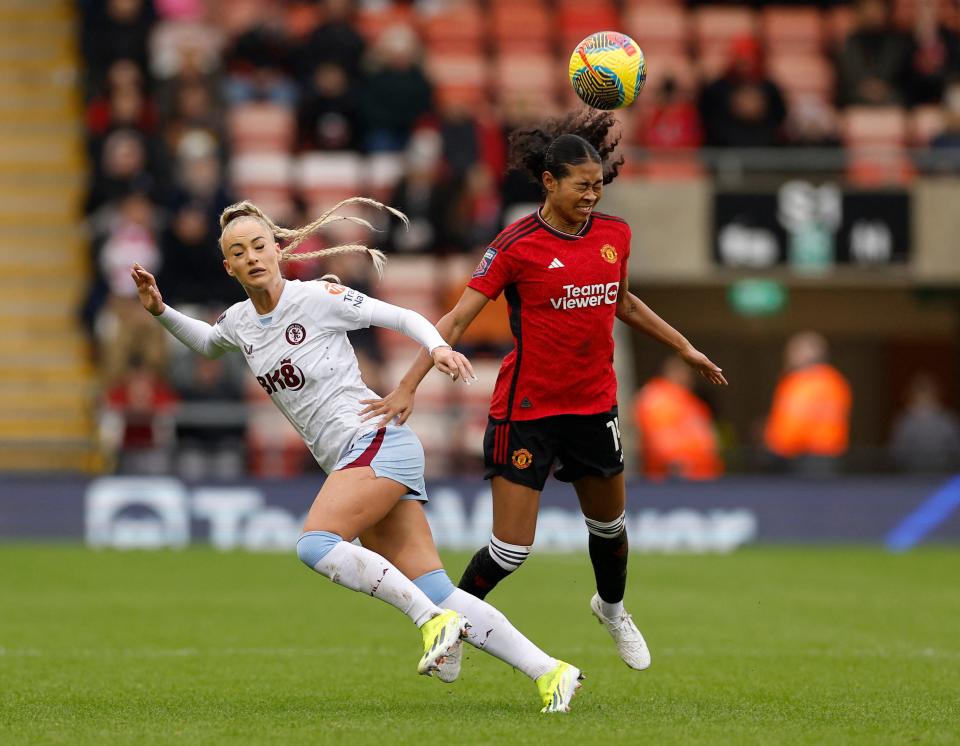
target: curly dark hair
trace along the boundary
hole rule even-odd
[[[620,132],[610,137],[611,129],[618,123],[611,112],[585,109],[545,122],[532,129],[521,129],[511,134],[508,143],[508,166],[526,173],[529,179],[541,185],[543,172],[548,171],[558,180],[568,174],[570,166],[589,161],[603,165],[603,184],[609,184],[615,179],[624,160],[622,156],[611,162],[607,162],[607,157],[613,153],[621,138]]]

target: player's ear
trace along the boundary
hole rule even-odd
[[[547,192],[552,192],[556,190],[557,186],[557,180],[551,172],[545,171],[542,177],[542,181],[543,185]]]
[[[225,259],[223,259],[223,265],[226,272],[230,277],[235,277],[235,273],[231,268],[228,261]]]

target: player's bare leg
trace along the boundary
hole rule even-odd
[[[589,551],[598,590],[591,600],[591,610],[612,636],[625,663],[632,668],[641,670],[650,666],[650,654],[643,637],[623,606],[627,574],[628,556],[628,540],[625,522],[625,493],[623,473],[610,477],[587,476],[573,482],[587,523],[589,535]]]
[[[540,494],[538,490],[512,482],[501,476],[495,476],[491,481],[493,497],[493,530],[490,543],[479,550],[470,561],[459,582],[459,588],[482,599],[504,578],[518,568],[530,554],[535,535]]]
[[[406,576],[385,558],[368,549],[349,543],[364,530],[382,520],[394,507],[407,491],[406,486],[387,478],[378,478],[370,467],[334,471],[327,479],[309,511],[297,549],[299,558],[312,569],[345,587],[383,600],[407,615],[421,629],[424,639],[424,653],[418,665],[418,673],[431,675],[451,651],[460,646],[460,637],[465,632],[466,621],[459,613],[447,612],[437,606]]]
[[[582,676],[579,669],[549,656],[520,633],[502,613],[484,601],[452,585],[441,563],[421,503],[411,500],[405,500],[398,503],[382,521],[361,534],[363,544],[391,561],[410,578],[439,606],[462,613],[472,621],[465,639],[469,644],[502,660],[526,674],[538,685],[545,712],[565,712],[569,710],[570,700],[579,687]],[[459,671],[460,655],[459,649],[440,666],[438,677],[445,681],[452,680]]]

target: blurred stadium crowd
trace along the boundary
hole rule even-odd
[[[846,177],[861,184],[907,183],[914,176],[918,149],[960,148],[960,12],[955,1],[917,0],[722,5],[640,0],[421,0],[405,3],[376,0],[109,0],[81,3],[86,130],[91,175],[85,210],[93,248],[94,279],[82,313],[95,341],[104,389],[101,434],[118,472],[174,471],[195,478],[293,474],[313,467],[299,439],[245,376],[240,356],[205,361],[172,344],[139,305],[127,270],[134,260],[155,271],[166,302],[213,320],[225,306],[243,298],[242,291],[221,269],[217,245],[219,212],[238,198],[253,199],[279,224],[300,225],[348,195],[371,195],[407,212],[413,224],[407,232],[381,221],[382,234],[362,237],[391,255],[385,279],[374,287],[364,260],[293,264],[288,270],[304,280],[328,271],[382,299],[417,309],[435,321],[457,296],[479,250],[496,232],[538,200],[538,188],[505,171],[506,136],[514,129],[577,104],[565,77],[570,50],[588,33],[609,27],[637,38],[647,57],[650,75],[640,103],[623,113],[624,179],[677,179],[709,173],[716,148],[845,148]],[[486,384],[466,394],[428,378],[421,389],[414,423],[428,450],[429,475],[477,470],[488,396],[501,353],[511,345],[504,310],[494,305],[464,340]],[[369,385],[385,394],[411,359],[412,345],[371,331],[353,336]],[[960,445],[956,421],[937,404],[936,386],[918,378],[915,397],[923,413],[935,411],[942,460],[904,468],[956,467]],[[710,478],[722,472],[714,435],[709,435],[704,460],[690,468],[644,454],[648,474]],[[646,404],[679,401],[692,384],[668,362],[657,391],[646,389]],[[670,428],[658,419],[673,405],[643,410],[638,398],[636,420],[647,442]],[[708,408],[693,401],[681,420],[714,428]],[[812,351],[816,363],[826,365],[826,351]],[[325,234],[314,241],[342,241],[340,234]],[[846,432],[830,455],[841,455]]]

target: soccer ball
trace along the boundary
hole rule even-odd
[[[646,78],[646,67],[643,53],[635,41],[628,36],[617,32],[601,31],[590,35],[576,46],[570,60],[569,75],[574,91],[588,105],[594,108],[608,110],[622,108],[633,103],[643,86]]]

